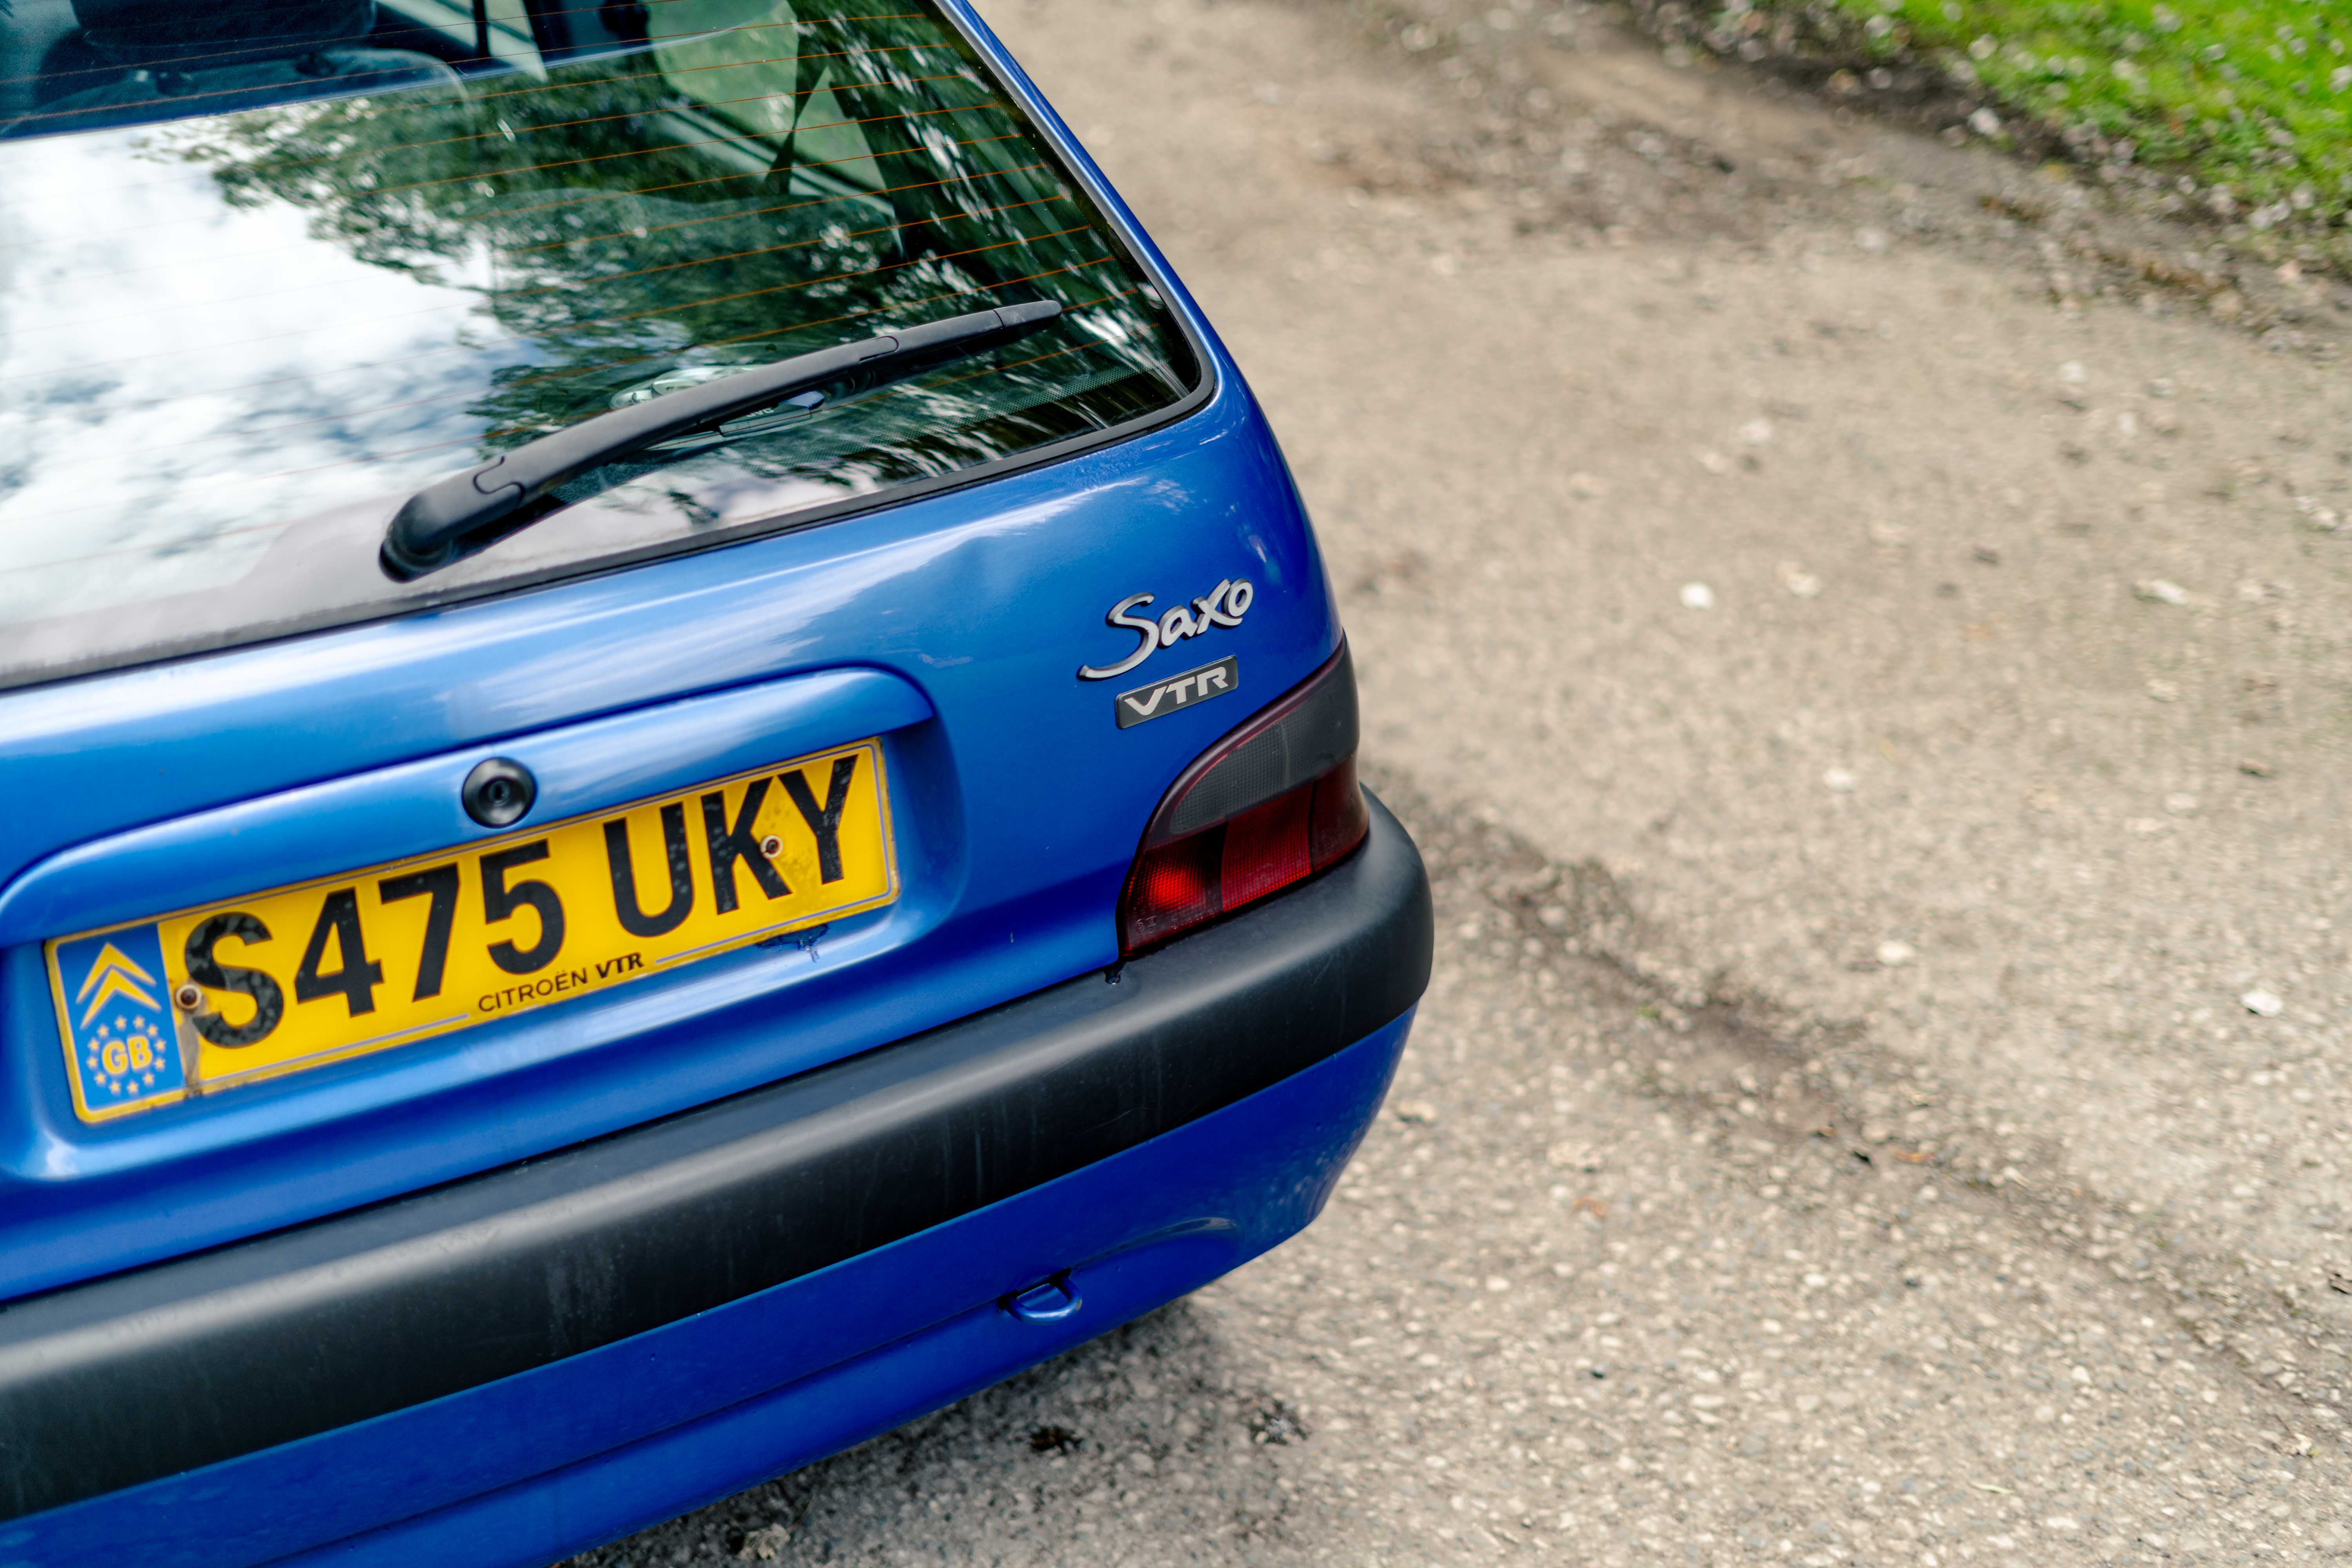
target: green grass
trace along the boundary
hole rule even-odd
[[[1752,34],[1785,17],[1823,26],[1869,62],[1920,58],[1937,65],[2010,121],[2029,121],[2100,162],[2130,162],[2196,179],[2200,201],[2258,229],[2342,224],[2352,199],[2352,0],[1730,0],[1700,26]]]

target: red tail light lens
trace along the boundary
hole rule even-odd
[[[1356,777],[1357,710],[1351,663],[1345,644],[1324,667],[1210,748],[1178,778],[1156,809],[1121,896],[1119,923],[1122,952],[1133,953],[1305,879],[1349,854],[1369,833],[1370,816]]]

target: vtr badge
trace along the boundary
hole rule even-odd
[[[1216,662],[1118,695],[1114,711],[1118,728],[1125,729],[1203,700],[1228,694],[1239,689],[1237,658],[1230,656]]]
[[[1171,605],[1156,618],[1130,614],[1139,606],[1153,604],[1155,595],[1146,593],[1130,595],[1116,604],[1106,616],[1107,624],[1135,632],[1139,643],[1125,658],[1106,667],[1081,667],[1076,674],[1084,680],[1111,679],[1130,671],[1158,649],[1200,635],[1215,626],[1239,626],[1254,598],[1254,588],[1247,580],[1223,580],[1206,595],[1185,605]]]
[[[158,927],[152,922],[56,943],[54,973],[59,992],[59,1013],[77,1102],[83,1117],[93,1118],[183,1098],[187,1089],[186,1067],[172,1014]]]

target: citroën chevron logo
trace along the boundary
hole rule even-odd
[[[157,925],[151,923],[55,943],[52,953],[63,1006],[61,1020],[79,1109],[86,1117],[183,1097],[186,1089],[185,1062],[176,1038]]]

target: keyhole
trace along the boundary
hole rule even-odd
[[[526,769],[509,759],[492,758],[480,763],[468,773],[461,792],[462,804],[470,817],[486,826],[506,826],[522,818],[530,809],[536,799],[536,782]]]

